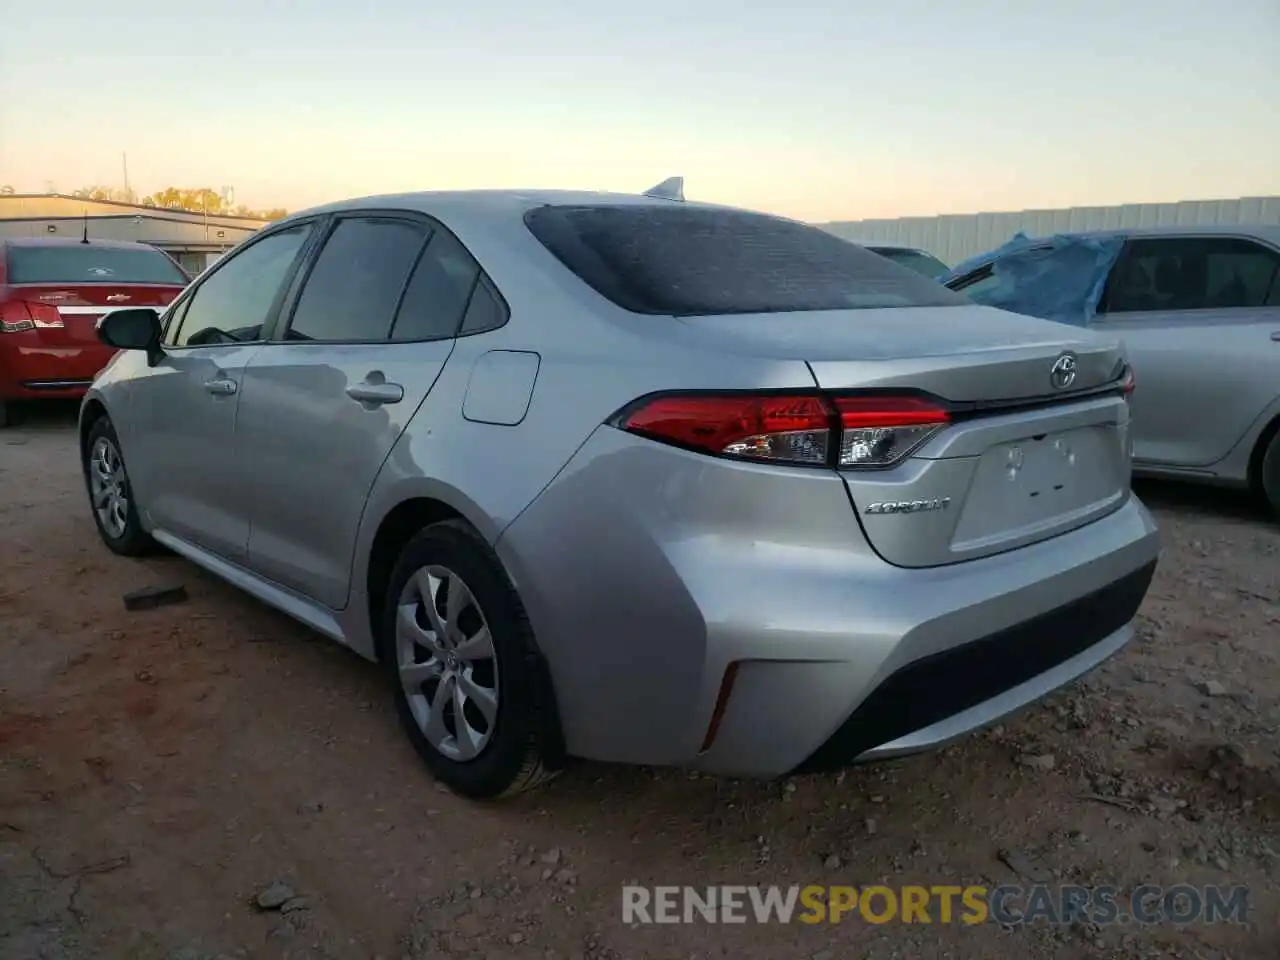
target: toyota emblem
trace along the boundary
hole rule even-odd
[[[1071,353],[1065,353],[1058,357],[1051,368],[1050,377],[1053,387],[1060,390],[1069,388],[1076,379],[1078,366],[1076,356]]]

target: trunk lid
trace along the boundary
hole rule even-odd
[[[63,327],[40,327],[43,341],[53,346],[68,346],[97,343],[96,326],[102,316],[114,310],[147,306],[162,312],[184,288],[177,285],[145,284],[63,284],[15,284],[10,287],[10,296],[26,302],[56,309]]]
[[[807,360],[817,386],[832,393],[850,390],[924,391],[952,407],[952,421],[902,461],[884,468],[845,468],[840,471],[869,542],[887,562],[906,567],[929,567],[992,555],[1065,533],[1117,510],[1129,498],[1129,406],[1117,387],[1127,364],[1122,346],[1079,329],[976,305],[703,317],[682,321],[691,337],[716,341],[721,351]]]

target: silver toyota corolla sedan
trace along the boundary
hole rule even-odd
[[[406,732],[436,777],[467,796],[494,797],[536,784],[573,756],[765,778],[917,752],[944,743],[1026,705],[1094,667],[1124,646],[1158,560],[1156,527],[1129,487],[1129,377],[1122,349],[1091,334],[977,305],[922,275],[810,226],[771,216],[655,195],[503,191],[388,195],[318,207],[271,225],[204,272],[163,314],[134,308],[106,315],[98,334],[120,352],[86,395],[80,421],[84,476],[102,540],[123,556],[163,545],[385,667]]]

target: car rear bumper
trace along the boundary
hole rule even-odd
[[[0,399],[78,398],[82,396],[100,371],[106,366],[117,351],[101,344],[51,345],[41,342],[39,331],[0,334]]]
[[[1108,516],[1057,537],[994,556],[938,567],[912,569],[889,566],[868,547],[838,475],[821,471],[806,472],[713,460],[601,428],[550,488],[508,527],[496,546],[519,588],[552,674],[568,752],[601,760],[684,765],[731,775],[770,776],[910,753],[941,745],[1036,700],[1118,652],[1131,636],[1130,622],[1148,588],[1158,553],[1157,530],[1145,508],[1133,497]]]

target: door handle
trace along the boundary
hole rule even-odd
[[[227,396],[235,394],[238,388],[236,381],[228,378],[214,378],[204,382],[204,389],[209,393],[216,396]]]
[[[1270,339],[1273,341],[1280,342],[1280,331],[1275,331],[1271,333]]]
[[[375,405],[392,404],[400,402],[405,394],[402,386],[398,384],[369,378],[360,383],[352,385],[346,389],[346,393],[350,398],[365,404]]]

